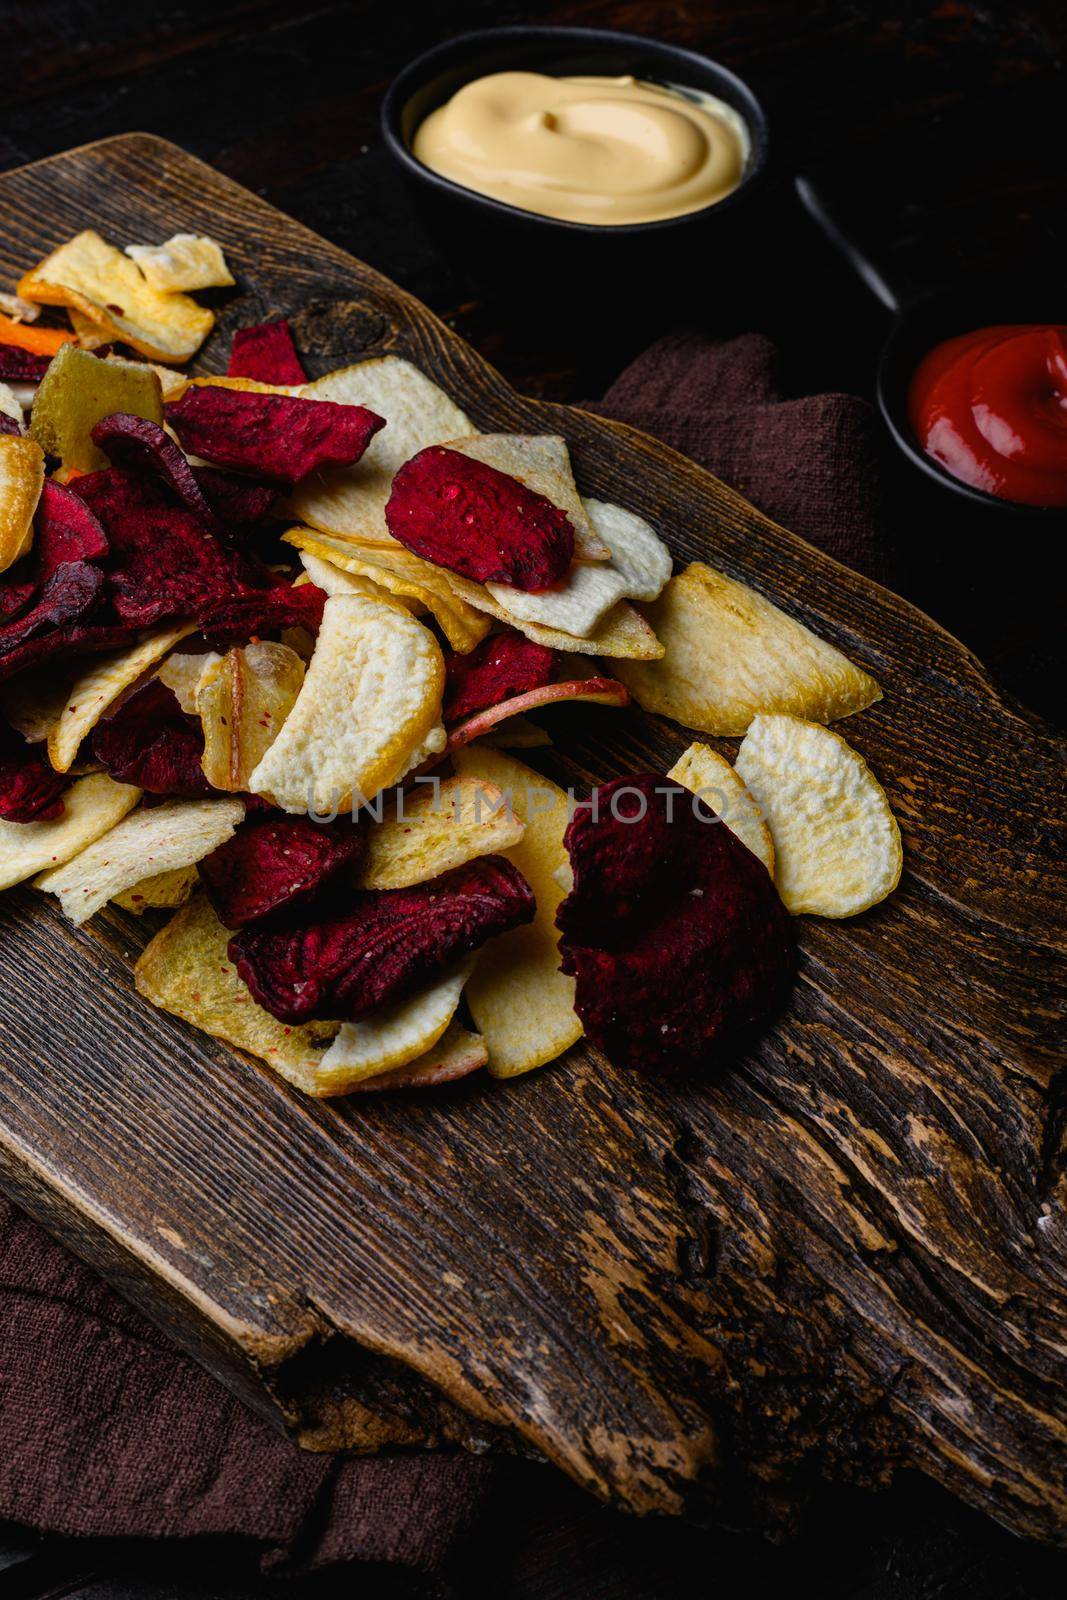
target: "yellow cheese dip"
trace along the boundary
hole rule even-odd
[[[465,187],[524,210],[567,221],[611,226],[655,221],[697,210],[728,195],[741,182],[749,148],[747,128],[737,112],[713,96],[642,83],[631,77],[552,77],[530,72],[501,72],[470,82],[424,120],[415,134],[412,153],[431,170]]]

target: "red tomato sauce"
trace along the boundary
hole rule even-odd
[[[998,497],[1037,506],[1067,506],[1067,327],[1060,325],[997,325],[951,339],[934,347],[917,367],[908,392],[908,419],[924,451],[960,481]]]

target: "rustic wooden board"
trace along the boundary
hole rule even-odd
[[[1067,1543],[1064,1093],[1055,1052],[1062,892],[1056,873],[1061,760],[1049,733],[999,700],[975,659],[925,616],[789,535],[687,460],[622,426],[524,399],[423,307],[365,267],[169,144],[136,134],[84,148],[0,178],[0,275],[5,281],[73,231],[93,224],[121,244],[189,228],[217,235],[241,277],[202,362],[219,371],[233,325],[285,311],[318,372],[370,352],[397,351],[429,370],[482,426],[564,432],[584,490],[635,506],[665,532],[680,559],[704,556],[768,594],[878,675],[887,697],[845,729],[885,782],[905,833],[908,870],[894,899],[852,923],[802,922],[800,975],[788,1014],[756,1051],[715,1081],[666,1086],[615,1070],[589,1050],[510,1086],[476,1079],[437,1095],[312,1104],[253,1064],[140,1002],[128,968],[147,930],[119,912],[78,933],[29,890],[0,900],[0,1175],[7,1190],[249,1401],[313,1449],[443,1440],[540,1452],[593,1491],[633,1510],[772,1519],[818,1470],[878,1482],[900,1464],[917,1466],[1021,1533]],[[578,783],[672,760],[688,740],[675,727],[641,715],[562,712],[545,772]]]

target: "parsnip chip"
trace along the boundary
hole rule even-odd
[[[450,572],[446,576],[455,595],[468,602],[470,606],[514,627],[533,641],[563,652],[581,652],[608,657],[647,661],[656,660],[664,654],[664,647],[642,615],[626,601],[619,601],[598,622],[588,636],[580,637],[537,623],[513,618],[491,595],[487,587]]]
[[[167,363],[183,363],[195,354],[215,323],[213,313],[182,294],[163,294],[151,287],[135,264],[93,230],[86,230],[60,247],[23,277],[17,292],[31,303],[69,306],[116,339],[130,345],[151,359]]]
[[[825,723],[863,709],[882,697],[877,683],[842,654],[756,592],[702,563],[694,563],[670,580],[659,599],[645,613],[667,650],[662,662],[653,666],[621,664],[617,673],[643,709],[665,715],[684,725],[717,736],[741,736],[759,712],[787,712]]]
[[[507,806],[503,795],[493,784],[455,777],[417,788],[383,810],[382,821],[367,828],[368,850],[358,874],[359,887],[378,890],[400,888],[432,879],[479,856],[507,852],[523,838],[523,824]]]
[[[175,908],[187,902],[199,880],[195,865],[173,869],[145,878],[133,886],[112,897],[113,903],[138,915],[149,909]]]
[[[147,364],[121,360],[103,360],[69,343],[53,358],[39,387],[31,418],[31,435],[48,454],[59,457],[64,467],[89,472],[111,465],[106,455],[91,441],[91,430],[98,421],[117,412],[135,415],[162,425],[164,415],[161,386],[154,369]]]
[[[373,358],[329,374],[306,385],[301,392],[305,397],[364,406],[386,418],[387,426],[378,433],[355,467],[322,473],[296,487],[289,498],[294,513],[301,520],[326,532],[378,545],[396,546],[386,526],[384,512],[394,474],[401,465],[421,449],[474,431],[467,417],[436,384],[410,363],[396,356]]]
[[[80,677],[75,681],[48,737],[48,756],[54,770],[64,772],[70,770],[84,739],[120,694],[187,635],[195,631],[195,623],[155,632],[137,645],[116,654],[94,658]]]
[[[158,668],[156,675],[176,696],[183,712],[190,715],[197,715],[196,694],[201,681],[223,658],[218,652],[208,651],[202,653],[176,652],[167,657]]]
[[[323,1056],[317,1077],[324,1090],[344,1093],[359,1082],[395,1068],[404,1067],[433,1047],[448,1028],[458,1007],[463,988],[474,966],[475,959],[472,955],[442,975],[424,991],[378,1010],[359,1021],[344,1023]]]
[[[695,743],[690,745],[666,775],[703,799],[722,821],[763,864],[773,878],[775,870],[775,854],[771,833],[758,805],[735,770],[726,759],[705,744]]]
[[[453,649],[466,654],[486,635],[491,625],[488,619],[454,592],[448,576],[440,569],[398,546],[389,549],[367,546],[305,528],[293,528],[282,537],[293,546],[334,564],[345,572],[368,578],[392,595],[417,601],[433,614]]]
[[[178,399],[190,388],[206,387],[297,397],[302,397],[305,388],[304,384],[277,385],[250,378],[221,375],[209,375],[190,377],[182,375],[179,380],[180,390],[176,384],[176,392],[168,396],[168,399]]]
[[[45,872],[35,880],[35,887],[57,896],[64,914],[78,926],[84,923],[111,898],[146,878],[194,864],[229,838],[244,816],[244,804],[238,800],[172,801],[131,814],[65,864]]]
[[[20,434],[24,425],[24,415],[22,405],[18,397],[8,384],[0,381],[0,414],[9,418],[17,424]]]
[[[611,550],[595,529],[575,484],[566,441],[559,435],[475,434],[443,441],[448,448],[515,478],[531,491],[542,495],[568,516],[575,534],[574,559],[579,562],[606,561],[611,557]]]
[[[424,613],[426,608],[423,603],[411,597],[394,594],[370,577],[344,570],[333,563],[313,554],[308,550],[300,550],[300,558],[305,570],[304,576],[329,595],[359,595],[379,601],[417,616]]]
[[[233,286],[235,281],[227,265],[221,246],[209,237],[179,232],[161,245],[127,245],[124,253],[135,262],[150,287],[163,294]]]
[[[317,1075],[325,1045],[336,1031],[335,1024],[285,1025],[256,1004],[227,957],[230,936],[202,894],[196,896],[159,932],[143,952],[134,969],[136,989],[151,1002],[219,1039],[265,1061],[282,1077],[313,1096],[326,1092],[319,1086]]]
[[[349,812],[361,798],[367,800],[396,782],[417,749],[440,719],[445,667],[439,646],[430,631],[415,619],[367,598],[340,596],[327,599],[316,646],[302,690],[282,730],[250,777],[249,790],[269,797],[290,812]]]
[[[397,778],[397,784],[401,783],[421,768],[434,765],[446,752],[448,739],[447,732],[442,722],[433,726],[408,759],[404,768]]]
[[[33,519],[44,482],[44,456],[41,446],[34,439],[19,435],[0,433],[0,571],[4,571],[31,549],[33,541]]]
[[[776,882],[783,902],[790,911],[839,918],[852,916],[884,900],[896,887],[901,875],[903,856],[900,832],[884,791],[861,756],[841,736],[819,724],[788,715],[758,715],[753,721],[737,757],[737,770],[768,820],[776,851]]]
[[[196,708],[202,722],[205,744],[202,765],[207,780],[217,789],[233,792],[247,792],[251,775],[277,737],[299,695],[305,676],[305,664],[298,654],[283,643],[255,642],[233,649],[203,671],[196,692]]]
[[[77,781],[64,793],[64,813],[55,820],[27,823],[0,822],[0,889],[5,889],[42,871],[66,863],[116,825],[139,801],[141,792],[137,787],[117,783],[105,774],[94,774]]]
[[[470,1032],[453,1021],[439,1041],[421,1057],[406,1065],[375,1076],[352,1086],[353,1094],[397,1089],[424,1088],[455,1081],[486,1065],[488,1058],[487,1046],[481,1036]]]
[[[537,908],[534,922],[493,940],[484,947],[465,994],[471,1014],[489,1049],[489,1073],[499,1078],[515,1076],[552,1061],[582,1036],[582,1027],[574,1011],[575,980],[560,973],[555,911],[564,895],[553,874],[569,861],[562,841],[568,820],[567,794],[533,770],[501,752],[477,744],[455,752],[454,763],[461,777],[499,788],[509,800],[512,812],[526,825],[523,839],[504,853],[524,875],[536,895]]]

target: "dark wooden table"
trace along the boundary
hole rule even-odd
[[[391,74],[421,48],[466,28],[509,21],[564,21],[658,35],[708,51],[746,76],[769,106],[776,157],[761,267],[745,293],[713,297],[686,313],[721,335],[759,327],[780,344],[785,384],[796,394],[836,387],[867,394],[887,317],[816,233],[792,194],[793,173],[807,171],[846,208],[863,240],[898,281],[929,285],[996,265],[1060,264],[1067,248],[1067,173],[1062,140],[1064,26],[1060,0],[995,8],[969,0],[873,7],[802,0],[673,0],[504,6],[481,0],[422,6],[326,0],[181,0],[167,7],[122,0],[0,0],[0,169],[117,132],[146,128],[177,141],[402,283],[443,314],[520,388],[560,400],[597,396],[636,350],[675,323],[677,307],[646,303],[626,284],[579,328],[533,305],[519,318],[478,298],[417,219],[377,141],[377,106]],[[519,1467],[491,1543],[472,1550],[455,1577],[460,1595],[684,1596],[810,1582],[828,1597],[903,1600],[929,1595],[1030,1599],[1064,1592],[1062,1560],[1023,1546],[925,1483],[905,1480],[880,1497],[819,1489],[806,1533],[784,1554],[747,1538],[628,1523]],[[887,450],[898,586],[973,645],[1005,687],[1048,716],[1062,709],[1057,596],[1047,580],[1048,554],[1038,533],[996,541],[979,517],[954,515],[943,497],[930,498]],[[247,1551],[217,1549],[168,1560],[164,1584],[158,1553],[132,1547],[86,1548],[0,1531],[0,1599],[53,1593],[242,1595],[265,1590]],[[365,1594],[412,1593],[385,1576],[369,1580]],[[308,1591],[351,1587],[351,1576],[308,1579]]]

